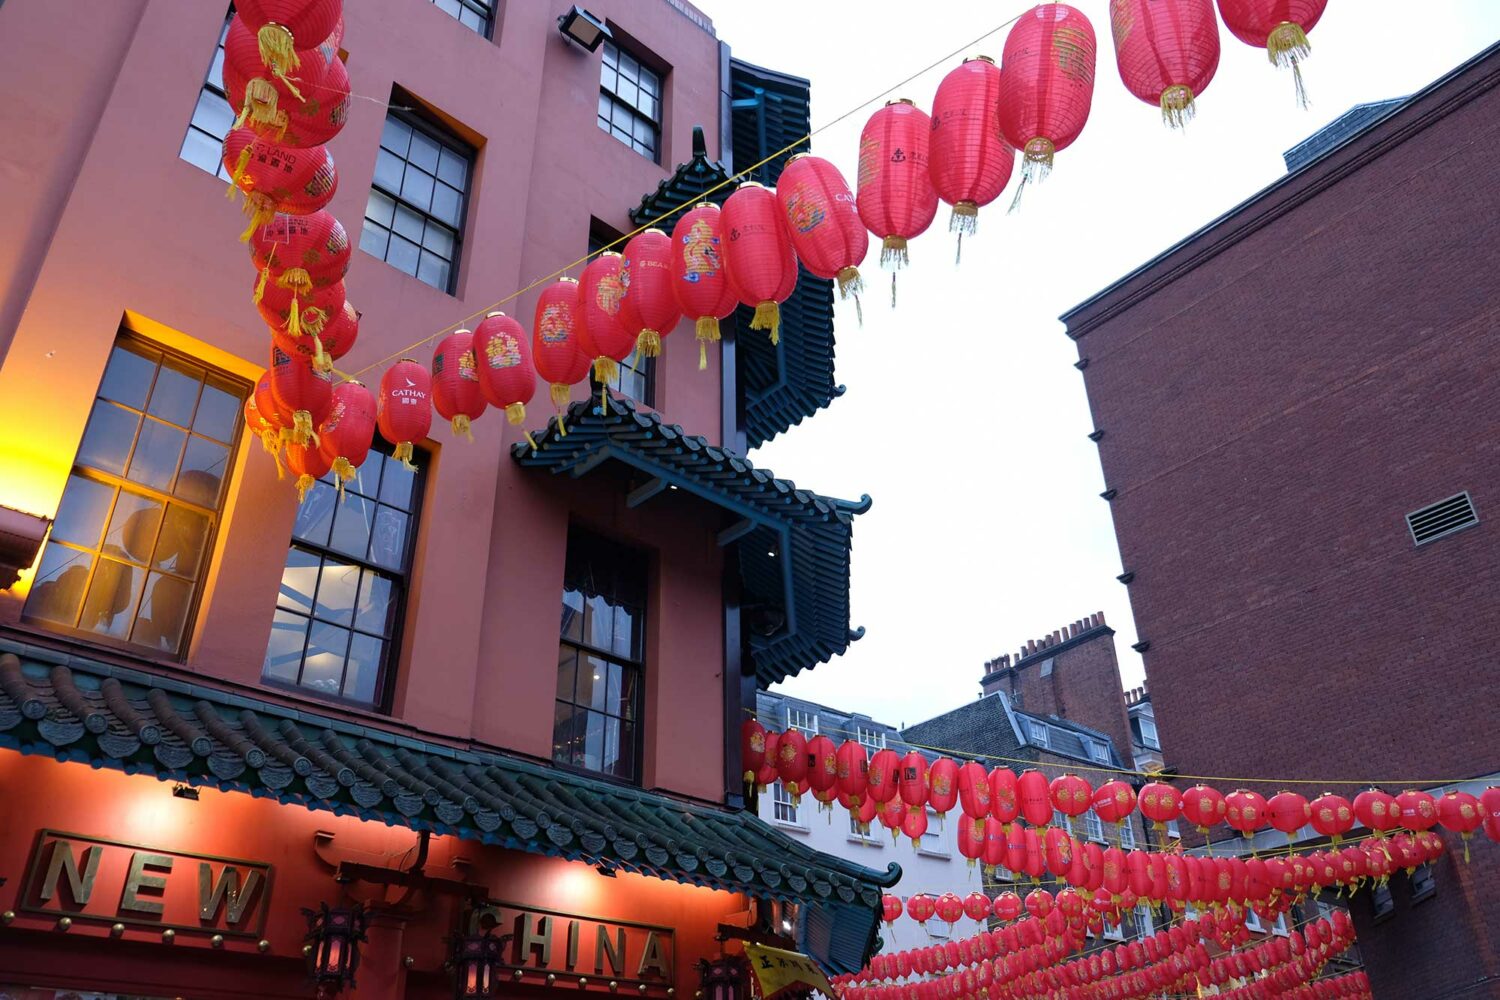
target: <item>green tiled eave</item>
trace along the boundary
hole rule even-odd
[[[723,890],[808,904],[840,927],[873,937],[881,890],[899,878],[899,865],[880,873],[812,850],[752,814],[608,782],[507,754],[438,744],[139,671],[0,638],[0,745],[20,752],[241,792],[346,815]],[[832,968],[843,968],[857,957],[817,956]]]
[[[596,399],[574,402],[566,413],[566,434],[560,433],[555,419],[535,435],[536,448],[518,442],[512,456],[523,466],[579,477],[608,462],[630,469],[633,492],[674,487],[721,507],[740,521],[746,531],[736,541],[744,590],[751,658],[759,682],[765,687],[844,652],[864,631],[850,628],[849,589],[853,520],[871,506],[869,496],[854,502],[818,495],[756,467],[746,458],[663,421],[654,411],[639,412],[628,398],[611,397],[609,413],[601,412]]]

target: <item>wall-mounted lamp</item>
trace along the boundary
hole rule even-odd
[[[360,961],[360,945],[366,941],[365,929],[366,917],[362,906],[358,902],[349,907],[330,907],[322,902],[318,910],[303,909],[309,927],[305,949],[309,975],[315,984],[317,1000],[333,1000],[345,986],[353,986]]]
[[[566,37],[590,52],[595,52],[605,40],[612,40],[612,33],[602,20],[590,12],[574,4],[569,11],[558,18],[559,31]]]
[[[6,506],[0,505],[0,590],[8,589],[16,583],[21,572],[33,564],[50,527],[51,519]]]

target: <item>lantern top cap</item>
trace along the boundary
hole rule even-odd
[[[576,284],[578,283],[578,279],[568,276],[564,276],[558,279],[560,282],[564,282]]]
[[[654,226],[644,230],[641,235],[650,234],[655,234],[665,236],[667,235],[664,230]]]
[[[398,360],[398,363],[404,363],[421,364],[417,360],[411,357],[407,356],[408,357],[403,357]]]
[[[758,188],[765,189],[766,185],[753,180],[747,180],[742,182],[738,186],[738,188]]]
[[[888,107],[895,105],[904,105],[912,107],[916,107],[913,100],[905,98],[898,98],[886,102],[885,106]]]
[[[696,203],[692,208],[711,208],[715,210],[719,210],[720,206],[714,202],[706,198]]]
[[[601,258],[606,257],[621,257],[622,253],[611,250],[605,250],[598,253],[597,257]]]
[[[452,332],[455,334],[472,334],[472,330],[462,327]]]
[[[810,152],[799,152],[789,157],[786,161],[788,164],[802,158],[813,156]]]
[[[972,61],[981,61],[995,66],[995,60],[991,57],[981,54],[979,54],[972,57],[966,57],[963,61],[965,64]]]
[[[502,311],[497,311],[492,311],[487,314],[486,318],[504,317],[507,314]]]

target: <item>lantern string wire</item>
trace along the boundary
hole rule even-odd
[[[335,372],[345,381],[350,381],[390,362],[405,356],[445,334],[463,327],[549,281],[559,278],[676,214],[681,209],[673,209],[651,219],[595,251],[589,253],[546,275],[536,278],[517,290],[439,330],[383,357],[351,373]],[[823,131],[841,123],[862,110],[967,51],[984,40],[1020,20],[1027,11],[1022,12],[986,31],[955,49],[939,57],[910,75],[815,128],[755,163],[738,171],[696,196],[696,200],[701,200],[729,186],[763,166],[789,153]]]
[[[1069,772],[1090,772],[1120,777],[1140,777],[1165,780],[1180,779],[1228,784],[1312,785],[1380,786],[1400,786],[1419,788],[1458,784],[1486,778],[1485,774],[1443,779],[1344,779],[1296,777],[1241,777],[1155,772],[1068,762],[1054,765],[1065,766]],[[952,749],[915,742],[901,736],[900,742],[905,746],[949,756],[961,760],[986,760],[1027,765],[1031,767],[1055,762]],[[819,728],[819,735],[840,735],[858,741],[858,734],[853,731],[833,728],[825,729]],[[758,709],[747,707],[742,712],[753,718],[758,716]]]

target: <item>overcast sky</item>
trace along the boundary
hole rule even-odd
[[[857,520],[854,538],[852,623],[869,630],[845,655],[781,686],[788,693],[895,724],[915,723],[975,697],[984,661],[1100,609],[1114,627],[1126,685],[1144,677],[1131,615],[1103,485],[1076,352],[1056,317],[1283,175],[1282,152],[1358,103],[1411,94],[1500,38],[1500,0],[1333,0],[1311,36],[1313,56],[1304,67],[1313,108],[1296,108],[1291,76],[1223,30],[1219,73],[1198,100],[1198,117],[1180,134],[1163,127],[1159,111],[1125,92],[1115,67],[1105,0],[1077,0],[1100,37],[1099,68],[1090,123],[1042,186],[1028,188],[1020,213],[1006,215],[1013,187],[982,212],[957,269],[945,205],[929,232],[911,244],[911,267],[900,275],[898,308],[888,306],[888,275],[878,269],[878,242],[862,270],[874,286],[864,297],[864,326],[842,306],[837,319],[837,380],[849,390],[828,408],[755,453],[754,460],[806,488],[850,499],[869,492],[874,509]],[[812,79],[814,127],[826,123],[1030,6],[965,0],[756,0],[696,0],[738,58]],[[877,103],[814,137],[813,148],[854,180],[858,134]],[[895,92],[929,110],[936,85],[958,56]],[[963,52],[1001,57],[1003,29]]]

